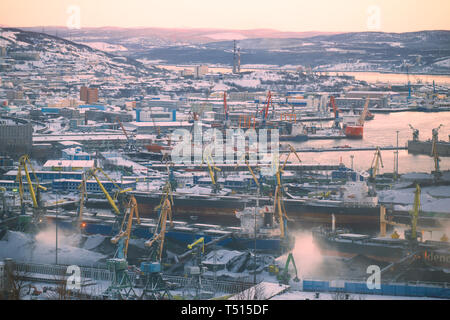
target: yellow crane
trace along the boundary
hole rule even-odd
[[[88,172],[89,174],[87,179],[86,177],[86,181],[87,181],[93,177],[96,181],[114,211],[117,215],[121,215],[121,213],[115,202],[115,199],[116,201],[118,195],[132,190],[129,188],[124,190],[118,185],[100,168],[97,167],[92,169]],[[97,173],[99,171],[110,181],[111,181],[118,191],[115,194],[114,199],[113,199],[99,179]],[[79,188],[81,188],[83,184],[80,184]]]
[[[28,187],[33,204],[33,207],[35,210],[42,209],[40,203],[40,190],[46,191],[47,189],[39,184],[39,181],[35,173],[34,169],[28,156],[29,155],[24,155],[19,158],[19,163],[17,175],[16,180],[19,184],[19,193],[21,206],[21,210],[24,211],[25,209],[24,204],[25,206],[24,199],[24,190],[22,174],[22,169],[24,170],[26,179],[27,179]],[[35,182],[36,190],[32,183],[28,167],[31,169]]]
[[[299,156],[296,151],[293,147],[292,145],[288,144],[289,151],[288,155],[285,160],[282,168],[282,170],[283,172],[285,168],[288,160],[292,153],[294,153],[300,164],[302,162]]]
[[[215,187],[216,191],[218,187],[215,175],[216,170],[217,171],[221,172],[221,169],[215,166],[214,162],[210,154],[206,156],[207,163],[211,180],[214,187]],[[212,162],[212,166],[211,164]]]
[[[395,222],[386,220],[386,210],[384,206],[381,206],[380,215],[380,234],[382,237],[386,236],[386,224],[403,228],[410,228],[410,233],[409,238],[414,241],[417,240],[417,231],[420,230],[421,232],[428,231],[432,232],[433,231],[441,231],[443,228],[424,227],[420,227],[417,225],[420,209],[420,199],[421,189],[418,183],[416,187],[414,199],[413,208],[410,212],[411,217],[411,221],[410,225]],[[391,238],[399,238],[398,234],[395,230]]]
[[[111,239],[111,243],[116,244],[120,242],[122,243],[118,249],[117,258],[122,259],[127,259],[128,246],[131,235],[132,226],[134,217],[136,220],[139,225],[140,223],[140,219],[138,209],[138,205],[136,200],[134,196],[130,196],[128,204],[129,212],[124,215],[122,223],[120,229],[119,233]]]
[[[198,239],[192,243],[187,246],[187,248],[191,250],[196,246],[200,244],[202,244],[202,252],[203,254],[205,250],[204,237],[202,237]]]
[[[277,184],[274,196],[274,213],[278,213],[278,218],[280,229],[280,234],[281,238],[284,238],[286,234],[286,226],[285,224],[286,220],[289,220],[288,216],[287,216],[283,200],[282,201],[283,193],[283,187],[281,179],[281,175],[284,171],[287,161],[292,151],[292,149],[281,168],[278,164],[278,169],[276,173],[276,180]],[[301,160],[296,153],[295,153],[299,160]]]
[[[77,227],[79,228],[81,226],[83,218],[83,210],[85,199],[87,194],[86,185],[86,177],[84,173],[82,175],[82,181],[79,187],[80,189],[80,196],[78,212],[77,219]]]
[[[169,218],[171,227],[173,226],[172,215],[172,208],[173,202],[170,186],[167,185],[166,189],[167,189],[165,194],[159,206],[156,207],[155,210],[158,210],[159,214],[158,222],[154,232],[153,237],[149,240],[145,242],[145,246],[151,247],[157,242],[159,242],[159,247],[157,251],[158,260],[161,261],[162,257],[165,238],[166,229],[167,225],[167,218]]]
[[[379,172],[380,170],[380,164],[382,169],[383,168],[384,168],[383,162],[380,149],[378,146],[373,157],[370,169],[370,179],[374,180]]]
[[[414,200],[413,211],[410,212],[411,216],[411,239],[415,241],[416,239],[417,241],[417,223],[420,207],[420,199],[421,189],[419,185],[420,184],[416,184],[416,187]]]
[[[289,152],[282,166],[280,167],[278,159],[278,168],[276,172],[276,184],[277,182],[274,198],[274,213],[278,213],[278,219],[280,227],[281,237],[284,238],[286,234],[286,228],[285,224],[286,220],[290,220],[286,213],[284,203],[282,199],[283,189],[281,178],[282,173],[283,173],[286,166],[288,159],[293,152],[301,164],[301,160],[295,149],[290,145],[288,145],[290,151]]]

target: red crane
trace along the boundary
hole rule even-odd
[[[267,119],[268,115],[269,107],[272,103],[272,95],[270,90],[269,89],[266,101],[266,108],[261,111],[264,112],[263,122],[264,124]]]
[[[330,103],[332,107],[334,114],[335,118],[338,118],[339,114],[339,112],[343,112],[336,106],[335,101],[335,100],[334,96],[331,96],[330,99]]]

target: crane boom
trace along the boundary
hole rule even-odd
[[[128,142],[129,138],[129,137],[122,123],[119,118],[120,117],[116,117],[116,120],[119,124]]]
[[[362,112],[358,121],[359,125],[363,126],[368,113],[369,98],[367,98],[365,103],[364,108]]]
[[[131,196],[128,205],[130,209],[129,214],[124,216],[119,233],[111,239],[111,243],[116,244],[123,239],[124,242],[122,254],[119,254],[119,258],[126,259],[128,250],[128,246],[131,235],[132,226],[134,216],[136,219],[138,224],[141,224],[138,209],[137,202],[134,196]]]
[[[19,184],[19,194],[21,199],[21,204],[23,207],[23,195],[24,193],[22,175],[22,167],[24,170],[33,204],[33,207],[37,209],[40,205],[38,199],[37,193],[39,192],[39,189],[46,190],[46,187],[40,186],[39,181],[36,175],[33,167],[29,159],[28,155],[24,155],[19,158],[19,162],[18,171],[17,175],[16,180]],[[36,191],[33,185],[31,179],[29,171],[28,166],[30,167],[34,178],[36,183]]]
[[[187,248],[191,250],[194,247],[200,244],[202,244],[202,253],[204,253],[205,247],[204,241],[204,237],[202,237],[198,239],[192,243],[187,246]]]
[[[172,215],[172,205],[171,200],[170,187],[168,187],[165,195],[161,202],[161,204],[156,208],[159,212],[158,224],[151,239],[146,241],[145,244],[146,247],[152,247],[155,242],[159,241],[159,245],[158,254],[159,261],[161,261],[163,252],[165,237],[166,230],[167,226],[167,219],[169,216],[171,226],[173,226]]]
[[[417,240],[417,223],[420,207],[420,199],[421,189],[419,185],[420,184],[416,184],[416,188],[414,200],[413,210],[411,213],[411,236],[412,240]]]
[[[341,112],[341,110],[336,106],[335,102],[335,98],[334,96],[330,96],[330,103],[332,107],[335,118],[338,118],[339,116],[339,112]]]
[[[370,170],[370,175],[371,179],[375,179],[379,171],[381,164],[381,168],[383,168],[384,167],[380,149],[378,146],[375,152],[374,157],[375,158],[373,158]]]

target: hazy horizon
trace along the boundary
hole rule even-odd
[[[171,29],[210,29],[233,30],[251,30],[264,29],[285,32],[322,32],[339,33],[373,31],[398,33],[433,30],[450,30],[450,21],[447,16],[450,11],[450,3],[437,0],[424,1],[420,0],[402,1],[376,0],[344,0],[340,1],[324,0],[304,3],[299,1],[283,0],[274,1],[266,0],[248,0],[244,1],[230,0],[226,3],[217,1],[197,0],[195,2],[183,0],[168,0],[164,2],[151,0],[130,0],[126,2],[114,0],[98,0],[94,1],[82,0],[43,0],[39,1],[21,0],[1,0],[0,5],[0,25],[17,28],[64,27],[77,22],[78,28],[126,28],[135,29],[148,28]]]

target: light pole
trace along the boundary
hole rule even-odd
[[[396,181],[398,178],[398,171],[399,155],[399,132],[397,129],[396,134],[397,140],[396,155],[395,166],[394,171],[395,169],[395,174],[394,176]]]
[[[55,255],[55,264],[58,265],[58,224],[59,200],[59,193],[57,190],[56,195],[56,216],[55,223],[56,231],[55,248],[56,246]]]

